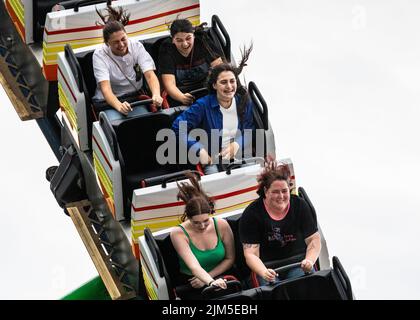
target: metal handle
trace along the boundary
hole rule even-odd
[[[108,4],[106,5],[111,5],[112,1],[113,0],[70,0],[66,1],[63,1],[58,3],[57,5],[65,9],[69,9],[74,8],[74,11],[77,12],[79,11],[79,7],[82,6],[86,5],[97,4],[106,2]]]
[[[332,259],[333,264],[333,268],[337,275],[340,281],[343,286],[347,296],[348,300],[353,300],[353,297],[351,284],[349,279],[341,263],[338,258],[339,257],[334,256]]]
[[[228,62],[230,62],[231,52],[231,42],[230,37],[220,19],[217,15],[213,15],[211,21],[212,19],[212,25],[211,27],[218,39],[223,48],[223,50],[225,57]]]
[[[267,104],[261,93],[255,83],[251,81],[248,86],[248,91],[252,101],[256,107],[259,114],[263,122],[263,124],[264,130],[268,130],[268,109]]]
[[[142,100],[136,101],[132,103],[130,103],[131,108],[140,106],[144,105],[148,105],[153,103],[153,100],[151,99],[145,99],[147,100]]]
[[[174,174],[168,174],[167,177],[164,178],[161,186],[162,188],[166,188],[167,187],[167,183],[178,179],[181,178],[186,178],[186,174],[189,173],[197,174],[198,180],[201,180],[201,176],[199,172],[195,170],[185,170],[185,171],[173,173]]]
[[[237,160],[233,162],[228,165],[226,170],[226,174],[229,175],[231,174],[231,170],[235,167],[239,165],[245,164],[247,163],[260,161],[263,165],[264,161],[264,158],[260,157],[254,157],[250,158],[244,158],[240,160]]]
[[[293,263],[285,266],[279,267],[273,270],[277,273],[282,273],[301,266],[301,262],[295,262],[297,263]]]
[[[117,149],[118,151],[118,144],[116,134],[105,112],[101,111],[99,115],[99,122],[101,126],[102,127],[107,140],[110,145],[111,151],[114,157],[114,159],[118,161],[119,159]]]
[[[151,230],[147,227],[144,230],[144,234],[146,242],[150,250],[156,265],[158,269],[159,275],[161,277],[165,276],[164,275],[163,263],[163,259],[161,255],[160,250],[152,234]]]
[[[73,75],[76,81],[79,92],[83,92],[83,77],[80,65],[79,64],[72,48],[69,44],[66,44],[64,48],[65,56],[66,59],[69,65]]]
[[[298,194],[305,200],[309,207],[311,212],[314,219],[314,221],[317,225],[317,218],[316,211],[309,197],[303,187],[299,187],[298,190]]]
[[[219,287],[210,285],[210,286],[205,287],[202,291],[202,296],[204,297],[208,296],[217,292],[224,293],[226,293],[229,289],[233,290],[232,289],[236,292],[238,291],[242,291],[242,286],[239,280],[231,280],[226,282],[227,288],[225,289],[223,289]]]
[[[208,89],[203,87],[203,88],[196,89],[189,92],[189,94],[190,94],[195,97],[195,95],[206,94],[208,93]]]

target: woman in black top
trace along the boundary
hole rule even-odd
[[[259,187],[257,192],[260,197],[254,201],[245,209],[241,218],[239,227],[240,237],[242,243],[247,264],[255,274],[260,286],[269,282],[279,281],[276,272],[272,269],[266,267],[264,262],[288,258],[298,254],[305,253],[305,257],[301,262],[301,266],[289,272],[286,278],[294,278],[311,271],[320,253],[321,247],[320,235],[315,221],[306,202],[297,196],[290,194],[289,181],[290,173],[286,165],[278,165],[276,161],[271,161],[266,166],[265,170],[258,179]]]
[[[204,33],[203,29],[204,23],[199,26],[194,28],[189,20],[185,19],[178,19],[173,21],[170,28],[171,38],[163,42],[159,50],[158,67],[164,88],[168,94],[170,99],[168,99],[171,106],[178,105],[191,105],[195,98],[189,92],[196,89],[206,87],[205,83],[210,68],[222,63],[222,55],[218,49],[214,44]]]

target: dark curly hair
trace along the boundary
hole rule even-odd
[[[199,182],[196,177],[191,173],[187,173],[186,175],[189,180],[191,184],[185,182],[177,183],[179,191],[177,195],[177,200],[181,199],[185,204],[185,210],[183,214],[180,219],[183,222],[188,218],[198,215],[207,213],[212,214],[214,213],[215,204],[212,198],[203,191]]]
[[[252,42],[248,48],[244,47],[241,51],[241,59],[237,67],[236,67],[229,63],[224,63],[217,65],[211,69],[208,78],[207,83],[208,93],[217,93],[213,86],[217,81],[220,74],[225,71],[231,71],[235,76],[237,87],[236,93],[239,95],[240,99],[239,103],[237,107],[239,118],[242,122],[245,114],[245,107],[248,101],[249,97],[246,87],[239,82],[239,76],[243,69],[247,65],[246,63],[248,60],[251,52],[253,48]]]
[[[103,23],[97,21],[96,24],[103,26],[103,38],[105,43],[107,43],[112,33],[120,31],[125,31],[125,26],[128,24],[130,15],[129,13],[127,14],[125,10],[121,7],[114,9],[112,6],[108,5],[106,10],[107,14],[102,14],[96,7],[96,11]]]
[[[290,170],[287,164],[281,163],[276,162],[278,161],[273,160],[269,160],[265,162],[265,167],[262,173],[258,176],[257,180],[258,184],[258,188],[257,193],[260,197],[265,198],[265,190],[269,189],[272,183],[277,180],[282,181],[286,181],[288,186],[290,187],[290,174],[291,176]]]

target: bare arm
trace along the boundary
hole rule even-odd
[[[100,82],[99,83],[99,87],[107,103],[121,113],[126,115],[126,114],[132,110],[129,103],[125,101],[123,102],[119,101],[119,100],[115,95],[112,90],[111,85],[109,80],[105,80]]]
[[[233,233],[227,221],[223,219],[218,219],[218,225],[220,234],[225,247],[225,258],[212,270],[208,273],[213,277],[215,277],[225,272],[231,268],[234,264],[235,256],[234,242]]]
[[[315,233],[305,239],[305,242],[307,246],[306,250],[306,254],[305,258],[302,262],[302,268],[305,272],[309,272],[318,258],[321,250],[321,241],[319,232],[315,232]]]
[[[268,281],[274,281],[276,275],[275,271],[266,267],[260,258],[260,244],[248,244],[244,243],[243,246],[245,259],[248,266],[251,270]]]
[[[162,79],[163,85],[165,89],[171,98],[180,102],[184,105],[190,105],[192,104],[194,100],[193,96],[188,93],[185,93],[185,94],[180,91],[176,85],[176,80],[174,75],[172,74],[162,74]]]
[[[205,284],[209,284],[210,282],[214,280],[212,276],[203,269],[194,255],[191,250],[189,244],[188,239],[185,235],[180,228],[176,228],[170,234],[173,245],[179,256],[183,259],[185,263],[191,271],[194,276],[200,280]]]
[[[223,63],[223,61],[221,57],[218,58],[211,62],[211,67],[214,67],[222,63]]]
[[[144,73],[144,75],[146,80],[152,94],[152,97],[153,103],[159,106],[161,105],[163,100],[161,96],[160,95],[160,86],[159,81],[154,71],[153,70],[149,70]]]

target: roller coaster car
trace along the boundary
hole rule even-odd
[[[350,281],[337,256],[332,258],[333,268],[329,267],[328,253],[320,227],[318,226],[322,239],[323,245],[321,254],[315,265],[316,272],[302,277],[283,281],[279,284],[275,284],[246,289],[243,281],[249,277],[250,271],[246,264],[241,243],[239,239],[239,222],[243,209],[220,215],[227,220],[233,232],[236,252],[234,269],[236,270],[237,279],[227,281],[228,290],[220,290],[214,287],[205,287],[202,292],[203,299],[232,300],[270,300],[323,299],[352,300],[353,296]],[[179,259],[170,239],[170,229],[162,230],[153,234],[150,229],[146,229],[143,236],[139,238],[143,275],[149,298],[156,299],[177,299],[187,291],[192,289],[190,285],[178,282],[179,274]],[[305,254],[302,254],[282,260],[269,262],[267,266],[275,269],[279,273],[284,272],[293,267],[299,266]],[[316,221],[316,212],[304,189],[299,187],[299,194],[308,204]]]

